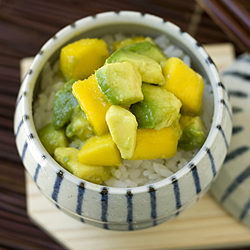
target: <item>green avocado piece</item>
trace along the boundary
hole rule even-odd
[[[111,176],[111,171],[112,167],[102,166],[93,166],[85,165],[79,162],[77,155],[79,151],[78,149],[71,147],[60,147],[55,150],[54,159],[63,167],[70,172],[76,176],[87,181],[89,181],[96,184],[102,184],[103,181],[109,179]]]
[[[166,63],[167,58],[160,48],[156,45],[151,42],[148,41],[144,42],[138,43],[131,45],[129,45],[121,49],[137,53],[143,55],[144,55],[156,61],[161,65],[164,65],[165,61]]]
[[[136,144],[137,128],[137,123],[136,118],[131,112],[126,109],[116,105],[112,105],[108,110],[106,114],[106,119],[109,130],[113,140],[117,146],[120,152],[123,159],[130,159],[133,155],[135,148]]]
[[[68,144],[67,138],[65,134],[64,129],[55,130],[52,124],[51,123],[39,130],[38,131],[38,135],[43,145],[50,155],[54,156],[54,150],[58,147],[66,147]]]
[[[72,79],[67,82],[62,89],[56,92],[55,97],[53,109],[53,113],[52,122],[53,125],[56,130],[60,129],[66,124],[70,121],[73,110],[77,105],[79,105],[77,100],[72,93],[72,85],[76,81]]]
[[[159,130],[162,128],[170,126],[178,117],[182,104],[179,99],[176,98],[172,93],[161,87],[147,84],[142,84],[142,90],[144,97],[142,101],[135,104],[130,107],[132,113],[136,116],[138,123],[138,128],[153,128]]]
[[[164,85],[165,83],[165,79],[162,72],[162,68],[160,64],[156,61],[145,55],[136,53],[122,48],[116,51],[107,59],[105,64],[111,64],[117,62],[129,62],[137,69],[140,74],[142,78],[142,81],[146,83],[150,83],[160,85]]]
[[[100,68],[95,72],[96,79],[99,86],[102,92],[110,103],[116,105],[129,105],[137,102],[143,99],[143,95],[141,90],[141,86],[142,82],[141,77],[138,71],[134,68],[132,64],[128,62],[117,62],[119,63],[106,64]]]
[[[88,120],[87,119],[85,114],[81,109],[80,105],[79,105],[74,108],[69,125],[66,128],[66,136],[72,139],[79,139],[83,141],[84,141],[92,136],[94,136],[94,132],[92,127]]]
[[[200,117],[198,116],[195,117],[187,116],[182,115],[180,119],[180,124],[183,132],[178,144],[178,147],[186,151],[193,150],[201,148],[201,147],[205,141],[206,137],[206,128],[204,123]]]

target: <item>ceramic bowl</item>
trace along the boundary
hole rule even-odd
[[[58,209],[83,222],[106,229],[115,230],[132,230],[148,228],[162,223],[176,216],[196,202],[210,187],[218,173],[225,157],[231,136],[232,122],[231,110],[226,90],[220,79],[216,66],[200,44],[188,34],[175,25],[160,18],[149,14],[142,14],[138,12],[122,11],[118,13],[108,12],[84,18],[64,28],[57,33],[44,45],[36,56],[28,72],[23,81],[18,95],[14,123],[14,127],[18,151],[26,169],[33,178],[42,193],[50,199]],[[165,34],[187,54],[191,57],[192,67],[197,71],[211,84],[214,98],[214,110],[212,122],[209,134],[203,146],[192,160],[183,168],[170,177],[151,185],[132,188],[121,188],[107,187],[90,183],[74,176],[59,165],[45,150],[39,139],[34,125],[32,109],[33,98],[35,98],[34,91],[39,86],[39,75],[47,61],[54,62],[58,59],[60,48],[70,42],[85,37],[98,37],[108,34],[113,34],[118,32],[155,37],[160,34]]]

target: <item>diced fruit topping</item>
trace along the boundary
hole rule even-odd
[[[142,91],[144,96],[144,100],[135,104],[131,106],[132,113],[136,116],[138,123],[138,128],[153,128],[157,130],[170,126],[174,121],[178,118],[180,109],[182,104],[173,94],[162,87],[158,86],[155,86],[147,84],[142,84]]]
[[[168,59],[163,69],[163,73],[166,79],[166,83],[164,86],[167,90],[171,92],[182,102],[182,106],[181,113],[187,115],[196,116],[200,114],[202,106],[202,100],[204,85],[202,77],[192,69],[187,66],[183,61],[178,58],[173,57]]]
[[[56,92],[54,101],[53,112],[53,116],[52,121],[53,125],[56,130],[60,129],[66,124],[70,121],[74,108],[78,105],[79,105],[76,99],[72,93],[72,86],[75,81],[71,80],[66,83],[62,89]]]
[[[120,153],[110,134],[104,134],[106,135],[99,136],[95,136],[88,139],[82,147],[78,154],[78,158],[81,163],[84,164],[91,165],[112,166],[120,166],[121,162],[121,158]]]
[[[79,105],[75,107],[73,113],[71,117],[71,120],[69,124],[66,128],[66,135],[68,138],[75,139],[79,139],[82,141],[84,141],[92,136],[94,136],[94,133],[93,128],[87,119],[85,113],[81,110],[80,105]]]
[[[75,148],[67,147],[60,147],[55,150],[55,160],[63,166],[63,167],[76,176],[87,181],[89,181],[96,184],[102,184],[103,181],[109,179],[111,176],[110,172],[112,167],[96,166],[91,166],[80,163],[77,157],[79,150]]]
[[[83,179],[97,184],[101,184],[112,176],[118,176],[122,174],[122,159],[131,160],[144,160],[172,158],[176,155],[178,147],[186,151],[198,149],[204,144],[207,135],[205,125],[199,116],[201,112],[204,83],[202,77],[181,60],[173,57],[168,59],[160,48],[149,38],[139,36],[113,43],[114,53],[110,56],[107,48],[107,44],[101,39],[81,39],[62,48],[60,56],[60,69],[64,79],[70,80],[55,95],[52,123],[37,131],[40,139],[47,151],[54,157],[56,161],[73,174]]]
[[[71,79],[82,80],[88,77],[93,74],[95,70],[102,66],[107,58],[109,57],[109,53],[107,48],[107,44],[102,40],[98,39],[82,39],[72,43],[62,48],[60,55],[60,69],[62,73],[67,80]]]
[[[141,76],[143,82],[161,85],[165,84],[165,79],[163,75],[161,65],[154,60],[144,55],[129,51],[129,50],[120,49],[115,52],[106,60],[106,64],[108,64],[118,62],[128,62],[130,63],[137,69]]]
[[[97,135],[101,135],[108,132],[108,127],[105,118],[107,111],[111,105],[103,94],[98,86],[95,75],[93,73],[88,79],[82,80],[75,82],[72,88],[74,96],[75,96],[82,109],[86,115],[88,120],[93,127]]]
[[[141,77],[138,71],[134,68],[132,64],[128,62],[124,62],[122,63],[117,63],[107,64],[102,67],[95,72],[97,82],[102,92],[110,103],[116,105],[129,105],[137,102],[143,100],[143,95],[141,90],[141,86],[142,82]]]
[[[64,129],[55,130],[52,124],[48,124],[48,125],[44,127],[38,131],[38,135],[43,145],[50,155],[54,156],[54,150],[58,147],[65,147],[68,145],[68,141],[66,136],[65,133]]]
[[[113,44],[113,51],[115,51],[123,47],[130,45],[147,41],[151,43],[154,43],[152,39],[150,37],[136,36],[137,37],[129,38],[119,41],[115,41]]]
[[[166,61],[167,58],[166,57],[160,48],[155,45],[154,43],[147,41],[145,42],[138,43],[128,46],[124,47],[123,50],[127,50],[133,52],[143,55],[144,55],[154,60],[160,64],[160,65],[164,65]]]
[[[151,129],[137,129],[137,135],[136,148],[134,153],[130,160],[141,160],[152,159],[163,158],[161,159],[170,158],[176,155],[177,149],[178,141],[181,135],[181,131],[180,126],[178,121],[176,121],[170,126],[159,130]]]
[[[180,123],[181,127],[183,131],[182,135],[179,141],[179,148],[180,148],[186,151],[197,149],[201,148],[201,147],[205,141],[206,137],[206,128],[204,123],[201,119],[201,118],[197,116],[195,117],[185,116],[181,116]]]
[[[115,105],[111,106],[107,112],[106,116],[106,120],[113,140],[116,144],[120,152],[123,159],[127,159],[131,158],[134,152],[136,144],[137,126],[137,122],[135,116],[129,111],[119,106]]]

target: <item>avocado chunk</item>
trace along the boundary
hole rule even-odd
[[[205,141],[206,137],[206,128],[204,123],[200,117],[198,116],[195,117],[187,116],[182,115],[180,119],[180,124],[183,132],[178,144],[178,147],[186,151],[193,150],[201,148],[201,147]]]
[[[129,62],[137,69],[140,74],[142,78],[142,81],[146,83],[150,83],[160,85],[164,85],[165,83],[165,79],[163,75],[161,66],[159,63],[145,55],[139,54],[128,50],[124,50],[124,48],[122,48],[116,51],[107,59],[105,64],[109,64],[117,62]]]
[[[65,134],[64,129],[55,130],[52,124],[51,123],[46,126],[38,130],[38,135],[43,145],[50,155],[54,156],[54,150],[58,147],[66,147],[68,144],[67,138]]]
[[[115,41],[112,45],[113,47],[113,51],[115,51],[123,47],[137,43],[139,43],[147,41],[153,43],[155,42],[149,37],[137,36],[135,37],[129,38],[118,41]]]
[[[55,97],[53,109],[53,112],[52,123],[55,129],[58,130],[60,129],[66,124],[70,121],[73,110],[77,105],[79,105],[77,100],[72,93],[72,85],[76,81],[72,79],[67,82],[62,89],[56,92]]]
[[[120,152],[123,159],[130,159],[132,156],[134,152],[136,144],[137,129],[137,125],[138,125],[135,117],[132,113],[124,108],[121,107],[116,105],[112,105],[109,109],[106,114],[106,119],[109,129],[111,135],[113,140],[116,144]]]
[[[127,105],[135,103],[143,99],[143,95],[141,90],[141,86],[142,82],[141,77],[138,71],[134,68],[132,64],[128,62],[119,62],[117,63],[107,64],[100,68],[95,72],[96,79],[99,86],[102,92],[110,103],[116,105]]]
[[[142,91],[144,96],[143,100],[131,106],[130,108],[132,112],[136,117],[138,122],[138,128],[142,129],[145,128],[153,128],[157,130],[170,126],[179,116],[180,109],[182,104],[181,104],[180,100],[175,97],[172,93],[161,87],[147,84],[142,84]]]
[[[123,48],[123,50],[125,50],[137,53],[143,55],[144,55],[156,61],[161,65],[164,65],[167,59],[161,49],[151,42],[147,41],[145,42],[138,43],[131,45],[129,45]]]
[[[69,147],[60,147],[55,150],[55,155],[54,157],[57,162],[63,167],[70,172],[76,176],[87,181],[97,184],[102,184],[103,181],[109,179],[111,176],[111,168],[113,167],[96,166],[92,166],[86,165],[80,163],[77,157],[79,150],[75,148]]]
[[[87,119],[85,114],[81,109],[80,105],[79,105],[74,108],[70,123],[66,128],[66,135],[68,138],[75,139],[79,139],[82,141],[83,141],[91,137],[92,136],[94,136],[94,132],[92,127],[88,120]]]

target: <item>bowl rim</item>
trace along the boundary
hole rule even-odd
[[[94,28],[101,24],[104,25],[117,23],[128,23],[128,16],[134,21],[129,21],[130,24],[135,23],[145,26],[150,25],[153,29],[159,24],[163,25],[167,24],[169,29],[170,29],[177,34],[181,32],[180,28],[174,24],[159,17],[151,14],[145,14],[135,11],[121,11],[117,13],[112,11],[100,13],[94,16],[88,16],[78,20],[72,24],[68,25],[59,31],[44,44],[32,63],[29,70],[22,83],[25,93],[31,93],[28,98],[23,98],[22,114],[31,116],[28,122],[24,124],[27,138],[31,133],[35,136],[32,141],[33,145],[32,150],[36,151],[42,156],[46,156],[47,165],[52,168],[57,173],[61,170],[64,174],[64,178],[78,186],[83,182],[86,188],[91,190],[100,192],[104,188],[108,189],[109,193],[114,194],[126,194],[128,190],[131,190],[133,194],[145,192],[148,192],[150,186],[157,190],[158,189],[170,184],[177,179],[178,180],[192,170],[190,166],[200,161],[206,153],[206,149],[211,147],[218,133],[217,124],[221,124],[223,110],[219,108],[219,102],[223,95],[222,90],[220,92],[216,92],[213,86],[214,106],[213,119],[210,130],[205,142],[202,147],[190,162],[189,162],[181,169],[172,175],[157,182],[143,186],[127,188],[105,186],[91,183],[80,178],[72,174],[55,161],[47,152],[40,141],[35,128],[32,112],[32,100],[35,83],[42,69],[47,61],[60,46],[64,45],[69,40],[76,36],[79,31]],[[212,64],[211,70],[212,76],[217,83],[222,82],[216,67],[212,61],[209,62]],[[183,33],[187,39],[187,44],[193,48],[197,47],[198,42],[186,32]],[[207,53],[200,44],[197,50],[205,62],[211,59]]]

